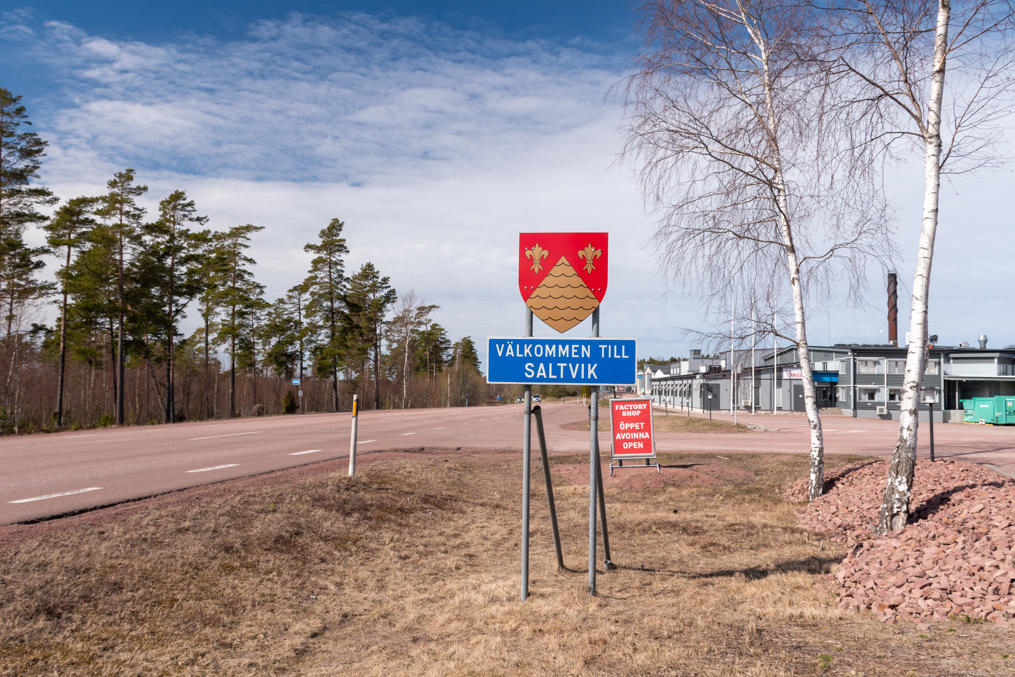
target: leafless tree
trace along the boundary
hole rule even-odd
[[[763,318],[788,301],[792,309],[792,339],[799,353],[810,434],[809,497],[815,498],[823,492],[823,441],[807,340],[805,299],[809,293],[821,294],[831,284],[859,290],[870,258],[883,256],[889,231],[880,192],[867,165],[855,161],[841,115],[836,115],[834,71],[829,68],[818,28],[823,12],[806,2],[762,0],[754,1],[660,0],[646,5],[647,49],[627,87],[628,139],[623,155],[637,165],[646,195],[659,214],[655,240],[661,261],[670,275],[713,300],[711,310],[726,311],[733,291]]]
[[[959,3],[954,12],[950,0],[893,0],[876,2],[866,1],[831,4],[829,14],[837,19],[824,24],[843,41],[840,61],[855,88],[853,97],[847,102],[857,117],[857,129],[866,129],[871,154],[893,154],[897,141],[912,141],[924,151],[923,213],[914,274],[907,357],[901,401],[899,436],[892,456],[877,529],[881,533],[902,529],[908,520],[917,444],[919,387],[926,365],[929,287],[938,219],[939,191],[942,173],[969,171],[994,161],[992,146],[1001,118],[1009,114],[1011,102],[1003,100],[1012,85],[1012,3],[1007,0],[977,0]],[[947,92],[945,86],[946,66],[950,74]]]

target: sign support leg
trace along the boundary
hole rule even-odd
[[[607,570],[617,569],[616,565],[612,563],[608,532],[604,491],[599,450],[597,445],[596,453],[597,477],[597,484],[599,503],[600,519],[602,526],[602,530],[604,553],[604,568]]]
[[[589,543],[588,566],[588,589],[590,594],[596,595],[597,591],[596,582],[596,512],[599,481],[598,446],[598,410],[599,386],[592,386],[590,396],[590,450],[589,463],[590,469],[589,492]],[[599,337],[599,308],[592,313],[592,327],[593,337]]]
[[[530,481],[532,390],[531,385],[525,385],[524,397],[523,447],[522,480],[522,527],[521,550],[521,575],[520,594],[521,600],[525,601],[528,595],[529,563],[529,523]],[[526,307],[526,336],[532,336],[533,330],[533,315],[531,310]]]
[[[565,569],[559,532],[556,508],[549,466],[547,448],[541,412],[541,406],[538,405],[532,409],[536,419],[537,431],[540,447],[542,465],[550,514],[558,567],[561,571]]]

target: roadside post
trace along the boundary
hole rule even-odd
[[[928,405],[929,421],[929,435],[930,457],[931,462],[935,462],[934,431],[933,410],[933,406],[939,399],[939,390],[935,387],[928,387],[923,389],[922,394],[923,402]]]
[[[292,386],[296,386],[298,389],[298,408],[300,413],[303,414],[303,406],[302,402],[303,396],[303,391],[300,378],[292,378],[291,383]]]
[[[523,602],[528,596],[529,560],[529,525],[532,416],[536,416],[559,567],[563,567],[542,420],[542,407],[532,407],[532,384],[590,386],[589,565],[589,592],[596,594],[596,507],[600,507],[607,569],[614,568],[610,559],[598,440],[598,401],[600,386],[633,385],[637,380],[636,344],[633,339],[599,338],[599,307],[607,287],[608,255],[608,233],[519,233],[519,290],[527,308],[524,337],[488,337],[487,382],[491,384],[519,384],[525,387],[523,418],[521,580],[520,595]],[[587,339],[571,338],[538,338],[533,336],[533,317],[537,317],[556,332],[565,333],[592,315],[592,337]]]
[[[357,428],[358,426],[358,394],[353,394],[351,430],[349,462],[349,476],[354,478],[356,467]]]

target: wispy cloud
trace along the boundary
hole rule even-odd
[[[413,288],[425,301],[442,305],[440,320],[454,336],[510,335],[520,329],[524,311],[515,285],[517,232],[533,230],[610,231],[611,239],[610,287],[604,305],[602,331],[607,335],[639,337],[642,354],[670,355],[688,347],[678,328],[702,326],[698,304],[676,291],[668,298],[648,243],[653,227],[629,168],[616,166],[623,112],[607,91],[621,80],[631,56],[584,40],[563,45],[541,40],[520,41],[418,18],[372,14],[291,15],[286,20],[253,22],[240,38],[227,40],[196,33],[172,36],[157,43],[91,35],[68,23],[40,21],[32,11],[0,13],[0,38],[15,44],[56,78],[40,113],[31,110],[37,128],[51,143],[44,179],[63,197],[100,192],[111,172],[131,165],[151,187],[149,207],[174,188],[185,188],[217,228],[247,222],[267,226],[254,243],[259,276],[276,296],[304,276],[308,260],[302,249],[333,216],[347,221],[351,269],[370,259],[403,291]],[[1003,227],[991,196],[1004,191],[1012,175],[999,172],[960,184],[943,205],[934,331],[957,342],[968,325],[1001,336],[1012,332],[1003,312],[988,321],[966,298],[985,277],[1000,285],[1009,267],[1005,248],[990,245]],[[811,317],[818,340],[878,340],[880,313],[831,313],[820,307]],[[889,178],[899,191],[900,246],[907,257],[918,221],[919,176]],[[989,225],[974,232],[948,227],[948,219]],[[977,277],[965,272],[965,261],[977,259]]]
[[[163,45],[113,41],[89,35],[63,22],[43,23],[33,46],[39,58],[74,75],[77,84],[68,86],[78,104],[51,121],[61,147],[102,148],[108,162],[120,165],[143,159],[150,168],[248,178],[363,182],[401,170],[442,171],[442,161],[487,165],[519,144],[578,127],[602,116],[604,92],[618,77],[619,58],[536,41],[516,43],[417,19],[354,14],[331,19],[294,15],[283,21],[263,21],[252,25],[244,40],[227,42],[192,34]]]
[[[51,142],[47,181],[65,196],[98,191],[111,171],[132,165],[152,188],[150,205],[171,189],[183,186],[218,226],[249,222],[268,226],[254,243],[259,275],[276,295],[305,275],[307,259],[301,248],[335,215],[347,221],[351,268],[372,259],[402,292],[414,287],[419,297],[442,306],[440,319],[455,337],[518,333],[525,312],[517,290],[517,232],[531,230],[609,230],[614,264],[607,300],[615,297],[615,312],[603,314],[603,331],[628,336],[636,324],[648,350],[670,351],[677,326],[693,324],[690,312],[679,312],[680,319],[654,311],[663,294],[652,260],[643,249],[651,228],[628,172],[613,165],[620,142],[620,108],[606,93],[622,76],[627,57],[605,48],[510,40],[414,18],[347,14],[327,19],[298,15],[253,24],[242,40],[225,41],[193,34],[159,45],[97,37],[62,22],[27,25],[34,56],[62,75],[68,104],[42,123]]]

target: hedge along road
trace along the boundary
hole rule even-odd
[[[268,417],[44,434],[0,439],[0,524],[37,520],[190,487],[348,456],[350,413],[344,413]],[[360,412],[358,452],[364,462],[390,451],[423,447],[449,449],[521,449],[522,404],[483,407]],[[658,452],[808,452],[806,421],[801,415],[755,415],[740,413],[737,420],[763,429],[741,433],[657,433]],[[937,457],[988,463],[1015,476],[1015,428],[950,424],[935,424],[935,446]],[[888,456],[898,431],[894,422],[824,416],[825,440],[828,453],[851,453]],[[587,407],[572,402],[542,404],[550,453],[574,453],[588,450],[587,432],[560,427],[587,418]],[[920,426],[920,456],[928,455],[926,426]],[[608,433],[600,433],[604,457],[609,451]],[[729,414],[712,413],[714,418],[730,420]]]

